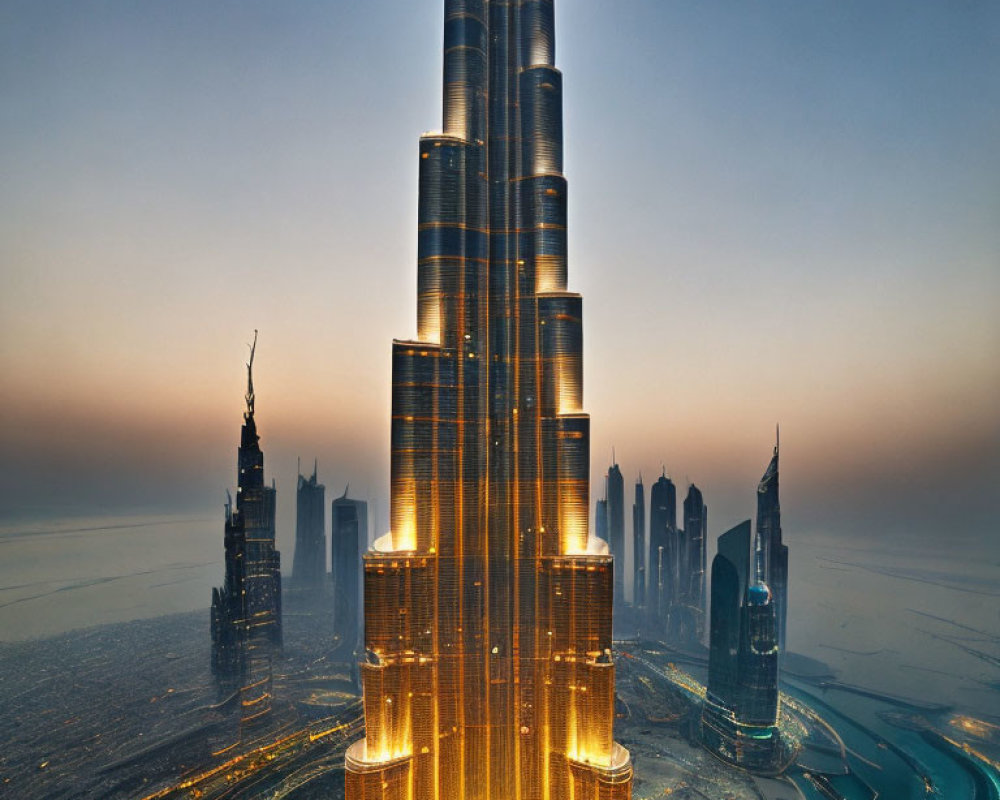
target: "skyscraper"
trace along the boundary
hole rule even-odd
[[[260,447],[254,414],[254,394],[252,372],[256,341],[256,331],[249,362],[245,412],[238,455],[238,479],[235,506],[229,501],[226,505],[225,540],[225,581],[223,587],[213,590],[211,615],[213,648],[212,669],[221,676],[241,679],[244,718],[257,717],[269,708],[271,660],[282,641],[280,554],[275,547],[275,488],[264,483],[264,457]]]
[[[651,487],[648,571],[647,584],[647,614],[653,634],[664,634],[674,586],[673,553],[676,541],[676,487],[664,472]]]
[[[314,472],[310,478],[298,474],[297,493],[296,542],[293,563],[292,581],[295,588],[315,593],[322,590],[326,577],[325,504],[325,487],[317,481],[318,464],[314,464]]]
[[[589,418],[582,410],[582,300],[566,288],[566,181],[562,174],[561,74],[554,66],[553,0],[445,0],[443,132],[420,138],[417,341],[394,341],[391,446],[391,529],[364,558],[366,660],[361,664],[367,735],[346,753],[347,798],[450,798],[503,800],[525,798],[624,798],[631,795],[631,757],[612,739],[614,692],[611,628],[613,561],[605,546],[589,535]]]
[[[611,554],[614,558],[614,603],[616,608],[621,608],[625,599],[625,536],[624,483],[621,471],[617,463],[613,463],[607,472],[607,501],[608,531]]]
[[[641,473],[635,484],[632,512],[633,540],[633,603],[636,608],[644,606],[646,598],[645,587],[646,565],[645,530],[645,510],[644,489]]]
[[[671,634],[678,639],[700,641],[704,630],[707,511],[701,491],[692,483],[683,504],[684,529],[677,535],[677,581],[671,613]]]
[[[368,546],[368,515],[366,502],[347,498],[348,488],[343,495],[332,502],[331,568],[333,587],[333,598],[334,634],[340,646],[348,653],[354,652],[360,642],[362,601],[362,568],[361,559]]]
[[[779,499],[779,442],[776,440],[772,458],[759,484],[757,492],[757,533],[762,543],[765,563],[764,567],[766,579],[772,591],[776,617],[776,626],[779,654],[784,654],[787,619],[788,549],[782,542],[781,517]]]
[[[776,763],[782,751],[778,729],[777,646],[775,635],[775,610],[769,588],[763,579],[764,566],[763,545],[758,536],[753,559],[751,555],[751,522],[747,520],[721,536],[712,568],[712,590],[708,687],[702,717],[702,738],[706,747],[732,763],[754,771],[768,772]]]
[[[606,498],[601,498],[596,501],[595,506],[595,536],[605,542],[609,542],[608,521],[608,503]]]

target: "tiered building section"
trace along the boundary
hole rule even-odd
[[[366,656],[362,668],[367,735],[346,753],[346,797],[389,800],[561,798],[629,798],[633,772],[628,753],[612,741],[615,667],[611,655],[613,562],[606,545],[589,536],[589,418],[582,410],[582,300],[567,290],[566,181],[562,174],[561,74],[554,66],[553,0],[445,0],[444,132],[420,139],[417,341],[394,342],[391,447],[391,529],[364,558]]]

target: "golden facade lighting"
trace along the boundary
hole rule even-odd
[[[628,753],[613,741],[614,667],[611,651],[613,558],[589,533],[589,417],[583,412],[582,298],[566,290],[566,181],[562,174],[561,74],[554,66],[553,0],[445,0],[444,130],[420,139],[416,341],[393,342],[391,457],[391,529],[364,558],[366,655],[362,664],[366,733],[346,754],[346,796],[352,800],[623,800],[631,795],[632,768]]]

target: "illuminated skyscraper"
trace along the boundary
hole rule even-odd
[[[362,665],[366,735],[346,753],[347,798],[478,800],[629,798],[632,775],[629,753],[613,742],[614,664],[611,655],[613,561],[605,546],[589,534],[589,418],[582,410],[582,297],[567,290],[566,181],[562,174],[561,74],[554,66],[553,0],[445,0],[443,132],[420,138],[417,341],[394,341],[391,443],[391,529],[364,558],[366,659]]]
[[[238,479],[235,509],[231,502],[226,504],[225,544],[225,582],[222,588],[213,589],[212,608],[213,669],[219,676],[240,678],[244,720],[256,717],[269,710],[271,662],[282,642],[280,555],[275,546],[275,488],[264,483],[264,460],[255,423],[252,371],[256,340],[256,333],[248,367],[248,384],[244,417],[238,454]]]
[[[611,553],[614,558],[614,603],[616,608],[620,608],[624,604],[625,594],[625,529],[624,484],[622,473],[617,463],[613,463],[608,471],[606,488],[607,494],[608,533]]]
[[[360,643],[361,635],[362,583],[362,570],[361,559],[368,546],[368,515],[367,502],[348,498],[346,487],[343,495],[332,502],[331,568],[334,604],[334,633],[339,645],[352,653]]]
[[[633,540],[633,603],[636,608],[643,606],[646,600],[645,587],[646,563],[645,532],[645,512],[644,487],[640,475],[635,485],[632,512]]]
[[[314,472],[309,479],[299,473],[297,486],[296,519],[296,542],[293,563],[292,581],[295,588],[313,593],[321,592],[326,578],[325,505],[325,487],[318,483],[317,471],[319,466],[314,463]]]
[[[766,580],[772,591],[775,608],[777,638],[780,654],[785,653],[785,639],[787,619],[788,549],[782,542],[779,496],[779,444],[776,440],[772,458],[758,486],[757,501],[757,532],[763,547]]]

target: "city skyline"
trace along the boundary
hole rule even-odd
[[[754,6],[549,0],[369,0],[359,3],[176,0],[168,6],[125,0],[13,0],[0,11],[0,178],[0,404],[1,662],[0,695],[11,735],[0,780],[25,799],[71,793],[163,800],[264,795],[319,800],[628,800],[664,795],[741,799],[993,797],[1000,782],[1000,633],[997,629],[1000,410],[1000,8],[906,0],[806,8],[785,0]]]
[[[772,3],[760,13],[681,6],[608,8],[587,2],[558,10],[567,82],[568,171],[578,174],[570,198],[570,250],[577,287],[587,298],[588,407],[594,415],[592,485],[615,444],[626,480],[667,467],[683,493],[686,474],[712,497],[714,535],[744,515],[748,482],[778,420],[785,430],[791,516],[799,529],[930,540],[961,503],[968,538],[984,536],[992,506],[986,490],[997,473],[998,311],[996,153],[996,10],[979,4],[951,11],[926,3],[807,12]],[[232,421],[248,314],[266,336],[257,360],[271,475],[278,481],[278,544],[290,555],[294,538],[294,463],[299,453],[319,456],[329,485],[353,484],[378,503],[380,527],[388,527],[388,341],[415,302],[412,132],[432,127],[437,58],[415,43],[441,32],[405,3],[375,2],[358,9],[179,6],[171,14],[124,4],[104,12],[8,5],[1,74],[10,105],[4,123],[3,308],[4,506],[10,513],[75,512],[164,504],[214,508],[230,480]],[[412,69],[385,66],[365,75],[355,65],[366,46],[356,31],[381,12]],[[278,266],[269,292],[227,300],[234,271],[262,272]],[[320,352],[332,369],[308,368],[292,354]],[[641,435],[632,420],[657,420],[656,436]],[[653,384],[623,354],[655,366]],[[648,244],[618,247],[610,228]],[[602,60],[589,58],[603,29]]]

